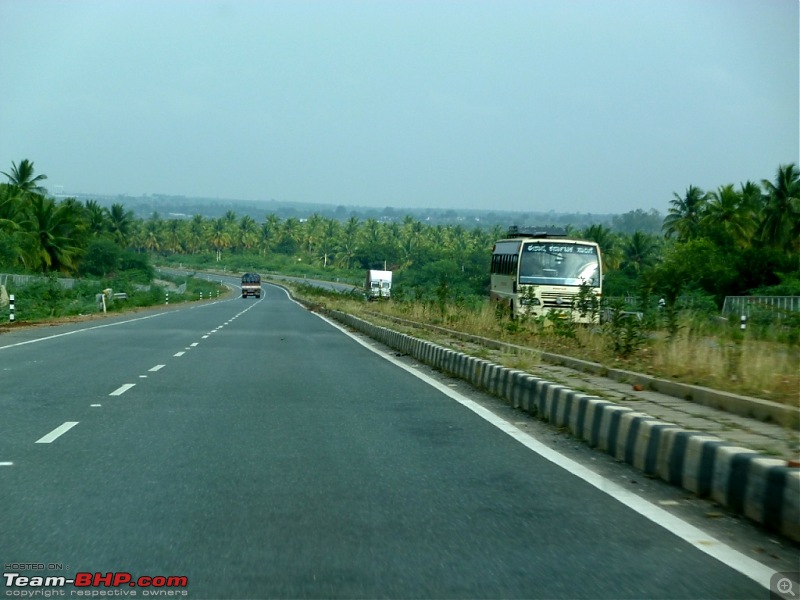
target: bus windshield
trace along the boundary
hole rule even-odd
[[[596,247],[577,243],[553,242],[525,242],[521,252],[519,272],[519,284],[526,284],[578,286],[584,284],[596,287],[600,285],[598,260]]]

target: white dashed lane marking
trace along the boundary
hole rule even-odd
[[[176,353],[172,356],[176,357],[179,357],[185,354],[185,352],[183,351],[181,351]]]
[[[157,365],[148,370],[151,372],[156,372],[165,367],[167,365],[160,364],[162,365]]]
[[[65,433],[78,424],[78,422],[66,422],[38,440],[34,443],[50,443]]]
[[[121,386],[117,389],[108,395],[113,396],[119,396],[123,394],[130,389],[136,385],[136,384],[129,383]]]

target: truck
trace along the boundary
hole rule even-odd
[[[368,270],[365,284],[366,296],[368,300],[379,299],[387,299],[391,297],[392,272],[384,270]]]
[[[253,296],[260,299],[262,290],[261,285],[261,279],[259,274],[255,273],[244,273],[241,280],[242,298],[246,298],[249,296]]]

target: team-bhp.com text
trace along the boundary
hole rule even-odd
[[[185,589],[188,585],[188,576],[142,576],[134,578],[129,572],[114,572],[102,573],[78,572],[72,579],[61,576],[25,576],[18,573],[3,573],[6,590],[6,596],[27,597],[78,596],[93,597],[124,596],[137,596],[137,591],[129,588],[142,588],[140,592],[142,596],[189,596]],[[59,589],[67,586],[73,586],[78,589]]]

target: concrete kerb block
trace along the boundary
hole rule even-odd
[[[452,375],[457,375],[458,371],[458,360],[461,353],[455,351],[451,351],[451,353],[447,355],[447,364],[446,364],[448,372]]]
[[[488,363],[488,362],[482,359],[475,359],[473,366],[473,374],[472,378],[470,382],[478,388],[483,390],[483,382],[484,372]]]
[[[638,420],[639,426],[635,436],[634,452],[632,465],[636,468],[643,471],[649,475],[657,475],[657,468],[658,452],[662,431],[666,429],[680,429],[678,426],[670,423],[664,423],[652,418]]]
[[[528,375],[524,371],[514,370],[509,380],[509,387],[507,391],[507,398],[512,407],[517,408],[521,407],[521,402],[522,396],[525,390],[525,377]]]
[[[559,427],[564,427],[568,422],[568,417],[572,399],[576,394],[576,392],[568,388],[563,388],[558,394],[554,403],[550,408],[550,422]]]
[[[760,455],[750,449],[733,446],[718,446],[716,449],[710,495],[713,500],[736,511],[742,511],[744,499],[744,491],[747,469],[747,462]]]
[[[530,414],[534,414],[532,408],[535,405],[534,400],[538,383],[540,379],[531,375],[525,375],[522,380],[521,385],[520,403],[519,407],[524,411]]]
[[[490,369],[491,377],[490,385],[489,389],[491,393],[497,396],[501,395],[502,385],[502,378],[504,374],[505,368],[499,365],[494,364]]]
[[[631,408],[613,405],[603,407],[601,414],[601,418],[598,436],[596,441],[598,448],[610,454],[614,455],[617,447],[617,439],[619,434],[620,422],[623,414],[634,412]]]
[[[551,423],[555,423],[555,414],[557,411],[557,406],[562,392],[567,391],[567,388],[561,385],[554,384],[547,387],[540,417]]]
[[[767,496],[772,492],[782,497],[785,490],[770,490],[770,473],[777,469],[786,469],[786,461],[763,457],[754,457],[747,462],[746,483],[743,501],[743,513],[749,518],[757,522],[766,523],[765,514],[767,507]]]
[[[441,369],[442,364],[443,360],[444,348],[434,344],[431,344],[431,360],[430,365],[436,369]]]
[[[615,404],[608,401],[597,398],[591,398],[586,404],[585,414],[582,429],[582,438],[588,443],[590,447],[598,447],[600,436],[600,430],[603,418],[608,409],[616,406]]]
[[[503,392],[503,397],[509,404],[513,403],[513,397],[517,392],[521,378],[525,373],[522,371],[515,369],[506,369]]]
[[[491,378],[491,372],[495,365],[487,360],[482,367],[481,372],[480,387],[485,390],[489,390],[489,385]]]
[[[550,387],[557,384],[544,380],[541,380],[537,385],[536,390],[535,401],[536,413],[540,419],[545,420],[547,414],[545,411],[546,400]]]
[[[423,354],[425,364],[430,365],[434,365],[434,357],[436,346],[430,342],[426,342],[424,347]]]
[[[775,523],[775,528],[785,535],[796,541],[800,541],[800,469],[795,468],[786,470],[784,488],[783,494],[777,502],[781,502],[782,510],[781,519]],[[770,501],[771,496],[768,496],[766,500]]]
[[[679,485],[701,497],[706,497],[710,492],[711,466],[707,458],[704,462],[704,457],[709,456],[713,457],[713,452],[708,451],[713,448],[712,444],[718,446],[726,443],[716,436],[697,434],[688,438],[683,456],[683,472],[682,479]]]
[[[456,368],[456,375],[460,378],[465,380],[469,380],[468,373],[469,373],[468,368],[469,361],[468,360],[469,356],[463,353],[459,353],[457,357]]]
[[[638,430],[643,420],[652,420],[651,416],[641,412],[632,411],[632,412],[621,414],[618,427],[616,448],[610,452],[614,457],[627,463],[632,465],[635,457],[635,447],[638,436]]]
[[[656,450],[655,465],[655,474],[664,481],[672,482],[677,481],[679,485],[682,478],[683,463],[685,455],[685,448],[688,435],[694,435],[694,433],[679,427],[674,428],[665,428],[660,431],[659,439]]]

